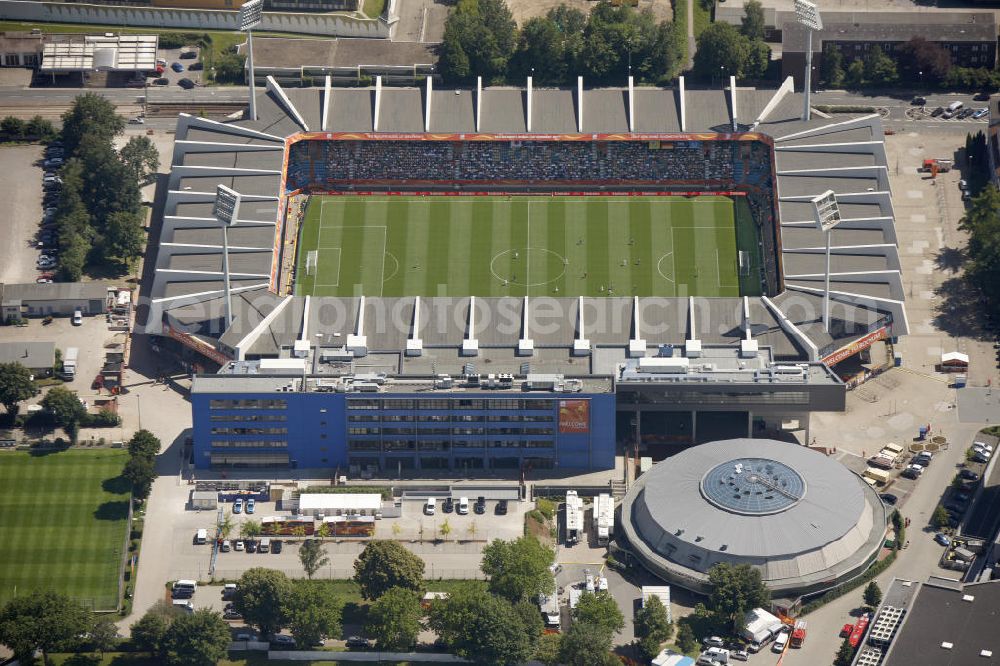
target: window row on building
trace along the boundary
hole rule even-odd
[[[287,409],[288,403],[287,399],[212,399],[209,404],[210,409],[217,410],[282,410]]]
[[[351,414],[348,418],[348,422],[371,423],[377,423],[416,422],[420,423],[463,422],[502,422],[506,423],[519,422],[553,422],[555,417],[551,414],[526,415],[508,414],[473,415],[467,414],[441,414],[419,415],[377,414]]]
[[[555,441],[550,439],[528,440],[511,439],[475,440],[434,440],[422,441],[401,439],[397,440],[385,439],[381,440],[353,439],[348,439],[348,451],[369,451],[373,452],[384,451],[445,451],[454,448],[496,449],[525,448],[543,448],[550,449],[555,446]]]
[[[408,456],[388,457],[384,459],[353,456],[349,458],[349,466],[370,470],[379,469],[395,470],[399,468],[406,470],[420,469],[427,470],[452,470],[462,472],[487,469],[515,470],[525,466],[535,469],[553,469],[556,463],[550,458],[542,458],[501,456],[489,458],[477,457],[460,457],[452,458],[433,456]]]
[[[556,400],[550,399],[521,399],[501,398],[415,399],[385,398],[368,398],[366,399],[351,399],[347,400],[348,410],[502,410],[554,410]]]
[[[388,436],[413,435],[555,435],[555,427],[532,427],[498,426],[489,428],[479,427],[426,427],[422,428],[404,427],[351,427],[347,430],[349,435],[377,435]],[[226,434],[241,434],[239,433],[222,433]]]

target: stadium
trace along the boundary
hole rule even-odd
[[[257,119],[222,122],[181,115],[145,311],[144,332],[168,339],[201,371],[193,387],[196,463],[203,467],[347,467],[376,474],[382,470],[609,469],[620,444],[630,443],[659,457],[675,444],[772,433],[807,441],[810,412],[843,410],[845,388],[891,358],[891,340],[907,331],[881,123],[876,115],[801,118],[801,102],[788,81],[775,91],[730,86],[720,90],[687,90],[682,77],[675,88],[576,89],[484,88],[449,90],[389,87],[284,89],[272,79],[257,100]],[[823,233],[814,226],[811,199],[829,190],[836,192],[844,221],[831,233],[830,326],[821,321],[825,274]],[[225,229],[215,215],[216,191],[222,184],[242,197],[234,223]]]
[[[809,449],[767,439],[738,439],[708,443],[690,448],[653,467],[631,486],[622,504],[622,530],[627,548],[648,569],[664,579],[699,593],[708,593],[708,570],[717,563],[748,564],[761,572],[763,580],[776,597],[795,599],[833,587],[863,573],[877,557],[884,543],[889,512],[872,487],[837,461]]]

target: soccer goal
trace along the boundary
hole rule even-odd
[[[311,276],[315,275],[318,258],[318,250],[307,251],[305,269],[306,267],[306,274]]]
[[[750,276],[750,261],[748,252],[740,250],[738,252],[739,274],[741,276]]]

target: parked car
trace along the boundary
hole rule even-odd
[[[295,639],[291,636],[278,634],[272,636],[270,641],[271,645],[276,646],[282,649],[295,649],[296,645]]]
[[[850,623],[847,623],[842,626],[839,635],[842,638],[846,638],[850,636],[853,632],[854,624]]]
[[[486,510],[486,500],[484,496],[479,496],[476,501],[474,508],[474,512],[477,514],[485,514]]]
[[[242,619],[242,615],[236,611],[232,609],[228,609],[223,612],[223,618],[226,620],[238,620]]]
[[[277,539],[272,541],[271,548],[271,552],[275,554],[280,554],[282,550],[282,541]]]
[[[244,551],[245,549],[245,545],[243,541],[244,540],[236,540],[234,543],[234,550],[237,551]]]
[[[165,86],[169,84],[169,80],[164,77],[163,77],[155,79],[152,83],[153,85],[158,86]]]
[[[191,79],[187,78],[183,78],[178,81],[178,85],[183,88],[187,90],[193,89],[196,85]]]
[[[144,124],[145,120],[143,116],[135,116],[129,120],[130,125],[131,124]]]
[[[951,542],[950,538],[946,535],[940,532],[935,534],[934,539],[937,543],[945,547],[950,546]]]
[[[973,445],[973,450],[981,450],[988,451],[991,455],[995,447],[983,442],[976,441]]]
[[[467,497],[460,497],[457,506],[456,512],[460,515],[467,515],[469,511],[469,501]]]
[[[204,64],[201,62],[195,62],[188,66],[188,71],[200,71],[204,69]]]
[[[255,553],[257,550],[257,541],[253,539],[249,539],[245,541],[246,548],[246,552],[251,553]]]
[[[75,309],[72,315],[72,326],[81,326],[83,323],[83,317],[81,309]]]
[[[717,647],[721,648],[725,645],[725,641],[721,637],[717,636],[709,636],[708,638],[704,639],[703,644],[706,647]]]
[[[445,499],[442,505],[442,510],[445,514],[449,514],[453,512],[455,507],[453,498],[449,497]]]
[[[962,479],[966,481],[970,481],[974,482],[979,480],[980,475],[968,469],[963,469],[959,471],[958,476]]]
[[[971,116],[975,113],[975,110],[971,108],[966,108],[957,114],[957,119],[965,119]]]
[[[231,552],[231,544],[229,540],[223,540],[220,544],[220,552]],[[102,377],[102,375],[98,374],[98,377]],[[93,385],[92,388],[96,388]],[[96,377],[95,380],[96,383]]]
[[[255,510],[255,501],[252,497],[246,501],[246,514],[253,514]]]
[[[256,635],[251,632],[241,632],[236,635],[235,640],[240,642],[245,641],[249,642],[252,641],[256,641]]]
[[[50,284],[54,281],[50,278],[43,277],[39,277],[37,278],[36,279],[36,283],[41,284]]]
[[[975,119],[980,119],[986,116],[989,112],[988,108],[984,107],[977,110],[973,113],[972,118]]]
[[[879,495],[882,501],[886,504],[890,506],[895,506],[898,501],[898,496],[888,493],[884,493]]]
[[[939,106],[939,107],[935,108],[931,113],[931,117],[936,117],[940,116],[945,113],[945,109],[944,108]]]
[[[180,53],[180,59],[195,59],[198,55],[198,51],[184,51]]]
[[[179,73],[184,71],[184,65],[178,62],[170,63],[170,68],[175,72]]]
[[[990,98],[990,93],[987,91],[980,91],[973,96],[973,100],[978,101],[988,101]]]
[[[971,496],[968,492],[960,491],[962,492],[957,492],[954,496],[954,501],[964,504],[970,500]]]
[[[926,98],[921,96],[916,96],[911,101],[911,105],[918,106],[924,106],[927,102]]]
[[[741,661],[749,661],[749,654],[747,651],[740,649],[736,649],[730,651],[729,655],[730,659]]]
[[[346,641],[346,647],[350,649],[365,649],[369,648],[371,644],[369,640],[365,638],[357,636],[351,636]]]
[[[986,463],[990,460],[990,455],[985,452],[977,452],[972,456],[971,461],[979,463]]]
[[[36,262],[36,266],[40,269],[48,269],[56,267],[57,261],[52,257],[47,256],[43,255]]]
[[[496,515],[506,515],[508,511],[508,500],[499,500],[496,506],[495,511]]]
[[[238,514],[242,513],[243,507],[243,498],[237,498],[233,505],[232,510],[232,514]]]

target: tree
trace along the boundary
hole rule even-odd
[[[863,61],[859,59],[855,59],[850,64],[847,71],[847,81],[850,87],[859,87],[864,83],[865,77],[865,65]]]
[[[694,70],[701,78],[708,80],[721,76],[726,77],[735,75],[738,79],[743,77],[743,69],[748,61],[750,50],[750,41],[730,24],[717,22],[709,25],[697,39],[697,49],[694,60]]]
[[[136,457],[143,456],[154,457],[159,454],[161,446],[160,440],[148,430],[143,429],[136,432],[128,442],[127,446],[130,456]]]
[[[252,539],[260,535],[263,530],[259,521],[252,519],[248,519],[240,523],[239,531],[241,538]]]
[[[227,657],[231,636],[229,626],[218,612],[205,608],[181,615],[172,622],[164,637],[164,646],[167,663],[188,666],[213,666]]]
[[[872,579],[865,588],[863,594],[863,598],[866,605],[872,608],[876,608],[880,605],[882,598],[882,592],[877,582]]]
[[[709,568],[709,583],[711,587],[709,598],[709,606],[716,617],[730,624],[740,621],[747,610],[758,607],[767,607],[770,600],[770,593],[763,583],[759,570],[746,564],[735,565],[720,563]]]
[[[143,254],[146,242],[146,234],[140,216],[131,212],[119,211],[109,215],[106,219],[101,247],[104,262],[118,265],[121,269],[126,270],[130,268],[135,260]]]
[[[468,81],[472,76],[481,75],[488,81],[501,79],[506,75],[508,63],[517,45],[517,26],[504,0],[460,0],[445,22],[444,44],[440,64],[443,78],[449,82]]]
[[[845,638],[840,647],[834,661],[834,666],[850,666],[853,661],[855,648],[851,644],[849,638]]]
[[[560,84],[566,82],[567,64],[565,56],[565,39],[555,22],[547,17],[532,17],[525,22],[521,30],[517,48],[511,59],[510,66],[511,74],[522,78],[532,75],[533,70],[538,84]],[[547,66],[537,67],[546,62]]]
[[[283,572],[257,567],[248,570],[240,577],[233,602],[234,608],[243,616],[246,623],[258,628],[262,635],[268,636],[279,631],[285,624],[284,601],[288,599],[292,590],[292,584]]]
[[[492,593],[502,596],[513,602],[536,599],[540,594],[550,594],[555,588],[555,581],[550,568],[555,558],[555,550],[544,545],[535,537],[530,535],[521,537],[513,541],[495,540],[484,548],[481,567],[483,572],[489,579],[489,588]]]
[[[950,517],[946,509],[939,504],[935,509],[932,515],[932,524],[938,529],[943,529],[949,526],[950,521]]]
[[[822,78],[830,87],[839,87],[843,85],[845,77],[845,73],[843,67],[843,57],[839,49],[835,46],[831,44],[827,44],[824,48],[821,73]]]
[[[152,174],[156,172],[160,165],[159,154],[153,142],[147,136],[134,136],[119,150],[119,157],[139,183],[147,181]]]
[[[697,640],[691,627],[687,622],[681,622],[677,632],[676,642],[681,651],[685,653],[690,653],[697,647]]]
[[[396,587],[417,591],[422,591],[424,587],[423,580],[425,565],[423,560],[395,541],[373,540],[367,546],[355,562],[355,574],[354,579],[360,587],[363,598],[367,600],[375,600],[390,589]]]
[[[0,364],[0,402],[4,407],[8,415],[12,416],[16,415],[19,409],[19,403],[36,395],[38,391],[31,372],[24,366],[16,362]]]
[[[299,550],[299,558],[308,578],[311,579],[318,570],[329,563],[329,558],[319,540],[309,539],[302,543]]]
[[[125,478],[129,480],[132,486],[132,494],[137,499],[144,499],[148,497],[154,480],[157,476],[154,459],[146,456],[131,456],[125,464],[122,474]]]
[[[560,662],[561,638],[561,634],[557,633],[546,633],[539,638],[534,655],[534,660],[540,662],[545,666],[559,666]]]
[[[741,30],[742,34],[752,41],[762,41],[765,36],[765,17],[762,4],[759,0],[749,0],[743,4],[744,16],[742,19]]]
[[[743,77],[754,79],[760,79],[764,78],[770,65],[771,55],[771,49],[762,41],[759,40],[751,42],[748,50],[748,59],[742,72]]]
[[[432,606],[429,624],[455,653],[477,664],[503,666],[523,663],[532,657],[541,629],[541,620],[536,607],[526,604],[513,605],[505,599],[489,594],[482,585],[469,584],[453,591],[450,597]]]
[[[579,602],[573,612],[574,621],[588,624],[607,633],[610,639],[615,634],[621,631],[624,626],[624,617],[613,597],[605,592],[595,594],[586,592],[580,597]]]
[[[13,140],[18,140],[24,137],[26,127],[22,119],[12,116],[5,116],[0,122],[0,131],[7,137]]]
[[[611,654],[611,636],[601,629],[585,622],[574,622],[567,632],[563,634],[560,646],[560,661],[569,666],[612,666],[621,662]]]
[[[967,251],[969,259],[965,267],[965,276],[982,295],[989,314],[995,318],[1000,318],[1000,193],[993,185],[986,185],[979,194],[972,199],[971,204],[965,216],[958,227],[969,234]],[[948,524],[946,513],[939,506],[934,515],[934,522],[942,527]],[[941,523],[937,522],[939,517],[944,519]]]
[[[57,424],[67,428],[71,428],[79,424],[86,414],[86,410],[75,392],[60,386],[56,386],[50,389],[41,402],[42,407],[49,413]]]
[[[36,649],[42,652],[43,662],[48,662],[48,653],[67,645],[88,629],[90,623],[88,612],[67,596],[53,591],[37,591],[28,595],[15,597],[0,609],[0,643],[11,649],[17,659],[23,664],[33,663]]]
[[[369,609],[367,631],[371,635],[376,636],[376,649],[390,651],[409,651],[415,646],[421,627],[421,619],[423,612],[417,595],[411,590],[400,588],[392,588],[380,597]]]
[[[222,540],[229,540],[235,526],[235,522],[232,514],[226,513],[219,524],[219,530]]]
[[[131,644],[136,651],[147,652],[154,657],[165,658],[165,645],[164,641],[171,623],[182,612],[167,604],[165,601],[159,600],[131,627]]]
[[[48,140],[56,135],[52,122],[39,115],[34,115],[28,122],[25,129],[26,134],[38,140]]]
[[[66,154],[71,156],[75,155],[77,148],[84,137],[92,137],[110,145],[113,139],[124,131],[125,123],[123,118],[116,113],[113,103],[101,95],[94,93],[86,93],[76,97],[71,108],[62,115],[63,124],[62,135]]]
[[[98,651],[103,658],[105,652],[113,651],[118,644],[119,640],[118,629],[114,620],[110,617],[106,615],[93,617],[89,642],[93,650]]]
[[[245,84],[245,56],[234,54],[224,54],[216,60],[214,67],[214,78],[216,82],[225,83]]]
[[[919,36],[914,36],[898,48],[897,55],[900,74],[906,83],[917,85],[932,84],[936,85],[945,82],[952,67],[951,57],[948,51],[944,48]]]
[[[645,603],[635,615],[635,633],[641,639],[640,646],[650,659],[654,658],[659,652],[662,644],[670,639],[673,633],[673,627],[668,618],[667,610],[658,596],[650,596]]]
[[[315,645],[325,638],[339,634],[341,617],[341,604],[338,599],[325,592],[324,588],[308,581],[295,581],[292,585],[292,591],[285,606],[285,613],[287,624],[298,645],[305,648]]]
[[[870,51],[865,61],[865,77],[870,83],[881,85],[886,85],[894,83],[898,80],[898,75],[895,62],[891,58],[884,54],[880,47],[875,46]]]

